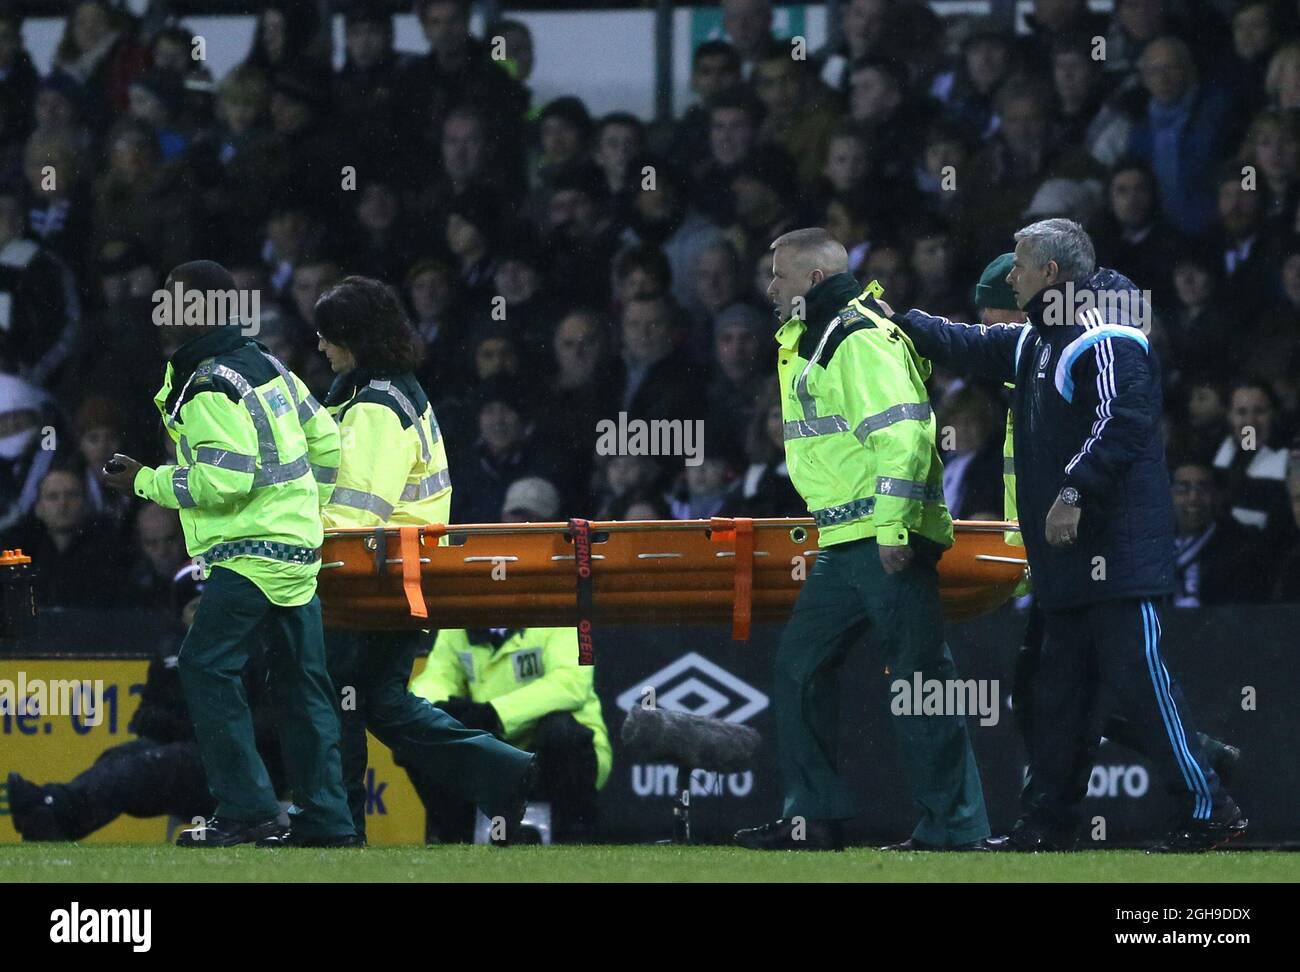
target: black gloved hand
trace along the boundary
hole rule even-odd
[[[466,697],[452,697],[436,704],[440,708],[467,728],[478,729],[489,732],[499,737],[503,735],[502,725],[494,707],[489,703],[476,703]]]

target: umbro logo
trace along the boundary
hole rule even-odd
[[[617,697],[616,704],[626,712],[643,703],[648,690],[653,692],[654,704],[659,708],[715,718],[734,723],[743,723],[768,707],[769,699],[767,695],[715,663],[693,651],[643,679]]]

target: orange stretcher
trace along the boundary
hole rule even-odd
[[[318,588],[327,626],[379,630],[505,626],[563,626],[576,624],[584,587],[587,603],[583,611],[593,622],[617,624],[731,624],[734,639],[747,639],[751,622],[785,621],[817,555],[817,531],[812,518],[747,519],[718,518],[680,521],[580,521],[520,524],[440,525],[326,530]],[[955,543],[939,563],[941,594],[946,619],[958,620],[990,612],[1010,597],[1027,569],[1023,549],[1005,544],[1003,533],[1015,524],[986,521],[956,521]],[[588,572],[580,584],[579,567]]]

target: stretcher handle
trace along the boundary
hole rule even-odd
[[[748,641],[751,632],[754,553],[754,522],[752,518],[727,518],[715,517],[710,520],[711,539],[715,542],[732,542],[735,548],[733,594],[733,618],[732,639],[738,641]]]

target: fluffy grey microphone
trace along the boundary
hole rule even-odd
[[[637,704],[629,713],[622,727],[621,740],[627,756],[639,762],[652,763],[668,763],[683,767],[721,772],[736,772],[748,767],[761,741],[760,734],[753,728],[714,718],[655,708],[643,708]]]

